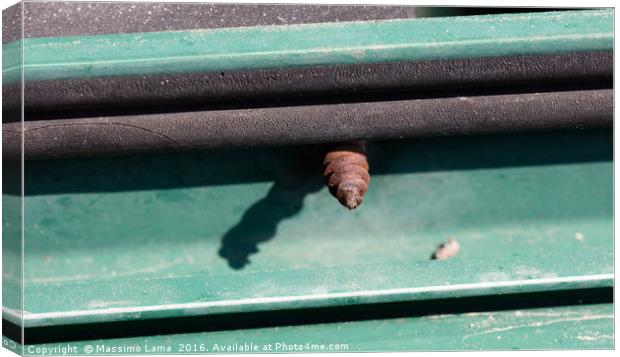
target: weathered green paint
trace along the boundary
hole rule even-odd
[[[25,354],[37,354],[35,348],[53,348],[59,346],[77,348],[77,354],[83,354],[85,346],[91,346],[95,354],[104,354],[106,348],[133,348],[132,354],[181,353],[189,349],[189,353],[223,353],[237,350],[246,343],[259,346],[260,352],[285,352],[283,345],[300,345],[304,352],[321,352],[321,344],[326,352],[332,352],[336,349],[348,351],[422,351],[454,350],[593,349],[609,349],[614,347],[613,304],[592,305],[486,312],[350,322],[201,333],[181,334],[102,340],[93,340],[68,343],[33,345],[25,347]],[[263,351],[263,346],[272,345],[272,351]]]
[[[120,278],[114,281],[55,284],[27,285],[25,298],[28,313],[24,314],[24,326],[28,327],[131,320],[258,311],[264,311],[359,304],[428,300],[432,299],[601,287],[613,286],[613,252],[597,249],[591,249],[584,252],[576,251],[571,254],[572,264],[565,264],[565,255],[552,252],[540,255],[540,251],[526,255],[510,254],[493,259],[470,261],[455,260],[442,262],[437,261],[413,262],[398,260],[385,264],[371,264],[323,268],[258,272],[232,275],[214,275],[206,273],[192,276],[157,278],[127,279]],[[101,292],[109,292],[107,299]]]
[[[599,10],[456,17],[290,25],[173,32],[164,32],[26,39],[24,43],[24,79],[29,80],[60,79],[100,76],[120,76],[205,71],[215,71],[336,64],[369,63],[391,61],[411,61],[525,54],[536,54],[572,51],[609,50],[613,48],[613,10]],[[19,45],[14,42],[3,46],[3,75],[14,82],[18,79],[19,67],[15,54]]]
[[[303,147],[199,152],[174,154],[71,160],[27,161],[25,171],[25,269],[27,323],[35,325],[162,316],[270,308],[335,305],[361,301],[390,301],[611,285],[613,239],[612,212],[612,133],[608,130],[388,141],[368,144],[373,178],[363,206],[351,212],[341,207],[323,186],[320,157],[313,148]],[[453,261],[428,261],[435,247],[452,235],[461,243],[461,251]],[[160,306],[127,316],[113,308],[134,308]],[[214,302],[194,310],[172,304]],[[282,298],[252,305],[252,298]],[[468,286],[450,290],[458,284],[481,284]],[[65,315],[37,315],[60,311]]]
[[[3,311],[11,311],[11,321],[20,320],[24,317],[21,315],[22,306],[22,297],[23,285],[21,280],[22,272],[22,219],[22,202],[21,197],[10,195],[2,195],[2,267],[3,277],[2,302]],[[5,166],[3,174],[8,176]],[[7,186],[6,180],[3,184]]]

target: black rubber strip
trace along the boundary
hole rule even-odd
[[[385,63],[365,65],[337,65],[281,69],[179,74],[148,76],[116,77],[27,82],[25,86],[25,106],[26,120],[33,116],[46,116],[39,112],[64,113],[72,110],[97,111],[102,109],[129,110],[145,107],[164,107],[169,112],[172,108],[201,103],[216,103],[255,100],[266,100],[274,98],[328,97],[383,92],[421,92],[451,88],[476,87],[501,87],[526,83],[546,83],[590,81],[611,81],[613,74],[613,53],[608,51],[519,56],[416,62]],[[2,89],[8,103],[20,103],[9,96],[20,93],[9,86]]]
[[[613,89],[598,89],[557,92],[491,95],[371,102],[211,111],[183,112],[176,113],[32,121],[24,122],[25,159],[95,156],[228,147],[243,147],[312,144],[359,139],[378,139],[479,134],[536,130],[610,127],[613,122]],[[20,154],[20,123],[3,123],[4,156],[15,160]]]

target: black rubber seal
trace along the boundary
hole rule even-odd
[[[584,90],[452,97],[280,107],[113,116],[35,121],[24,122],[25,158],[32,159],[110,155],[216,148],[318,144],[358,139],[392,139],[410,137],[425,137],[547,130],[610,127],[613,123],[613,89],[592,89]],[[3,123],[4,158],[15,159],[20,155],[21,123]]]
[[[422,93],[450,88],[478,88],[485,87],[498,88],[524,84],[581,82],[586,81],[611,81],[613,76],[613,53],[609,51],[595,51],[540,55],[479,58],[417,62],[404,62],[355,65],[337,65],[274,69],[120,77],[106,77],[26,82],[24,89],[24,97],[26,120],[67,113],[71,111],[96,112],[103,110],[138,111],[142,108],[165,111],[183,110],[187,106],[211,103],[215,106],[222,106],[226,102],[228,107],[242,106],[246,101],[264,101],[287,98],[316,98],[319,102],[321,97],[352,96],[371,93],[416,92]],[[8,106],[21,102],[10,97],[22,93],[7,85],[2,91]]]

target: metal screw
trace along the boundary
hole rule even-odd
[[[355,209],[362,203],[364,194],[367,192],[370,181],[369,168],[365,152],[365,143],[362,141],[351,142],[338,144],[329,150],[324,159],[324,173],[330,193],[337,198],[340,203],[349,209]]]

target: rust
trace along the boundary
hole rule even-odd
[[[337,198],[340,203],[349,209],[355,209],[362,203],[364,194],[367,192],[370,181],[369,167],[365,151],[365,143],[362,141],[354,141],[335,145],[326,154],[324,160],[324,174],[330,193]]]

